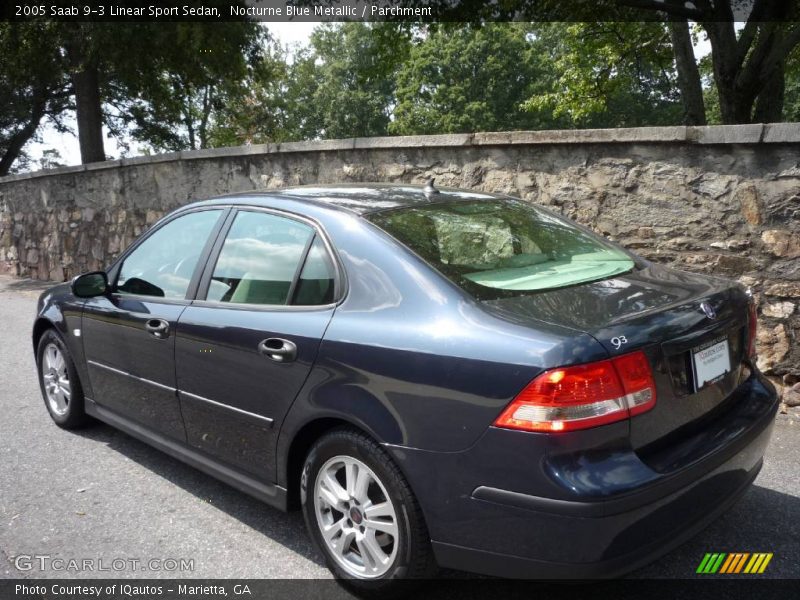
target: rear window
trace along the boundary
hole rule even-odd
[[[367,216],[371,221],[421,256],[459,286],[480,299],[492,299],[567,286],[604,279],[631,270],[635,265],[630,256],[599,237],[583,231],[565,220],[522,202],[510,200],[438,203],[375,213]]]

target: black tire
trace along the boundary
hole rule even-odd
[[[36,357],[38,377],[42,396],[46,407],[53,421],[60,427],[66,429],[75,429],[86,426],[92,421],[85,413],[84,396],[80,380],[68,349],[61,336],[56,330],[51,328],[43,333],[38,343]],[[45,352],[51,345],[56,347],[63,357],[70,388],[70,396],[63,412],[59,413],[49,400],[45,380]]]
[[[353,429],[343,428],[331,431],[322,437],[313,445],[306,459],[301,477],[301,498],[303,512],[307,528],[312,539],[324,556],[328,568],[342,583],[361,596],[378,596],[385,597],[410,590],[407,580],[421,580],[433,577],[438,569],[431,548],[429,533],[421,510],[408,483],[397,466],[383,448],[366,435]],[[394,508],[398,534],[396,538],[382,538],[392,540],[388,545],[398,544],[391,565],[382,576],[374,578],[363,578],[349,572],[338,563],[323,537],[318,520],[314,497],[317,479],[323,466],[336,457],[350,457],[366,465],[379,482],[371,484],[369,489],[383,497],[378,485],[383,487]]]

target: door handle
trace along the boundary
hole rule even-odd
[[[290,362],[296,359],[297,353],[297,346],[291,341],[279,338],[269,338],[261,341],[258,345],[258,349],[259,353],[276,362]]]
[[[159,339],[166,339],[169,335],[169,323],[162,319],[148,319],[145,324],[145,328],[150,334]]]

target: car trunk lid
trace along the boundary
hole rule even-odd
[[[713,413],[724,401],[741,381],[746,350],[748,296],[740,286],[725,280],[677,271],[654,264],[610,279],[487,302],[487,308],[518,320],[528,318],[560,325],[591,335],[613,356],[643,349],[650,362],[656,386],[657,400],[655,409],[630,419],[631,444],[637,449],[645,449]]]

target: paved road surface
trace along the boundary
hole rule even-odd
[[[51,569],[18,572],[12,560],[19,555],[48,555],[61,558],[126,559],[194,559],[193,572],[137,572],[126,568],[120,576],[182,576],[204,578],[329,578],[307,538],[300,514],[283,514],[103,424],[77,433],[63,431],[52,424],[40,398],[29,337],[40,285],[0,278],[0,492],[0,578],[62,577],[65,573]],[[705,551],[763,551],[776,553],[765,576],[800,578],[800,423],[781,415],[764,468],[753,487],[733,510],[691,541],[654,564],[633,574],[635,578],[690,578]],[[84,572],[81,577],[107,577],[115,574]]]

